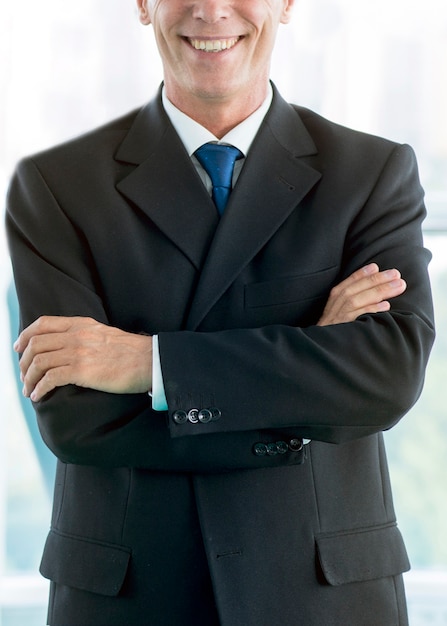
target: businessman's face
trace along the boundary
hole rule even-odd
[[[240,103],[244,98],[250,103],[255,97],[261,101],[265,96],[269,74],[270,60],[278,25],[289,21],[294,0],[137,0],[140,11],[140,19],[144,24],[152,23],[159,50],[163,61],[165,85],[168,97],[181,108],[185,99],[190,103],[197,99],[202,102],[225,101],[231,103],[236,97]]]

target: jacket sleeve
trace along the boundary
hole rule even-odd
[[[170,413],[170,430],[173,438],[212,433],[233,433],[253,430],[293,428],[302,437],[333,443],[340,443],[390,428],[411,408],[421,392],[426,364],[434,337],[433,313],[427,267],[431,254],[423,248],[421,226],[425,211],[414,153],[408,146],[397,146],[391,154],[370,196],[353,217],[344,245],[343,279],[368,262],[376,262],[381,269],[397,267],[408,284],[407,292],[391,301],[391,310],[386,313],[363,315],[354,322],[323,327],[313,326],[299,328],[277,324],[261,328],[207,332],[161,333],[159,339],[163,375]],[[221,415],[220,419],[195,423],[183,417],[192,409],[203,409],[210,404]]]
[[[250,451],[260,435],[255,432],[243,432],[227,434],[212,434],[200,440],[171,439],[165,413],[153,412],[148,394],[111,394],[70,385],[54,390],[34,406],[43,440],[59,459],[67,463],[118,467],[125,466],[146,468],[159,471],[189,471],[202,472],[301,463],[301,454],[278,458],[274,462],[256,458]],[[101,294],[101,277],[95,269],[88,241],[64,210],[63,201],[53,195],[36,161],[28,158],[19,164],[10,186],[7,203],[6,226],[20,310],[20,330],[42,315],[81,316],[91,317],[104,324],[110,323],[108,306]],[[101,223],[97,228],[106,228]]]

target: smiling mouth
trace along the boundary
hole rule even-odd
[[[240,37],[232,37],[232,38],[217,40],[204,40],[192,38],[187,38],[187,40],[194,49],[206,52],[221,52],[225,50],[228,50],[235,46],[240,39]]]

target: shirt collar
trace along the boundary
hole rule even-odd
[[[266,98],[259,108],[255,111],[247,118],[231,130],[220,140],[215,137],[212,133],[174,106],[167,97],[163,87],[162,94],[162,99],[165,110],[169,118],[190,156],[204,143],[213,142],[231,144],[237,148],[246,156],[255,137],[271,104],[273,96],[273,91],[269,82],[269,90]]]

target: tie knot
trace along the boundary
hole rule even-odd
[[[195,153],[196,158],[209,175],[214,187],[223,187],[231,189],[232,178],[235,161],[243,157],[243,155],[235,146],[208,143],[201,146]]]

